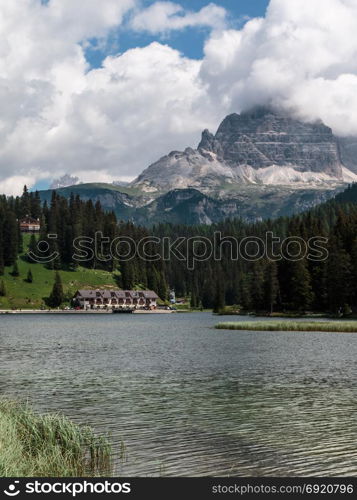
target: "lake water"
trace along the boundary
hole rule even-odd
[[[357,474],[357,334],[261,332],[227,331],[212,329],[215,323],[236,318],[215,317],[208,313],[154,315],[0,316],[0,394],[30,401],[39,411],[60,411],[78,422],[93,425],[97,431],[110,432],[116,453],[122,440],[125,444],[125,461],[117,461],[117,473],[135,476],[220,476],[287,476],[302,475],[341,476]]]

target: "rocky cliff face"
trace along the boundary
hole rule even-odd
[[[165,191],[177,188],[199,188],[205,191],[223,184],[238,184],[291,185],[309,187],[356,181],[357,176],[344,165],[342,160],[339,141],[333,134],[331,129],[322,123],[305,123],[267,108],[256,108],[245,113],[228,115],[223,121],[214,136],[207,129],[203,132],[201,141],[196,150],[188,148],[183,152],[174,151],[149,167],[134,181],[133,185],[148,191]]]
[[[350,170],[355,173],[357,173],[357,137],[348,137],[346,138],[339,138],[339,145],[341,157],[343,164]]]

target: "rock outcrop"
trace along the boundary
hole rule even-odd
[[[226,184],[294,185],[298,187],[309,187],[357,181],[357,176],[346,167],[342,160],[339,140],[333,134],[332,130],[322,123],[305,123],[268,108],[260,107],[244,113],[228,115],[222,122],[215,135],[206,130],[202,134],[201,142],[196,149],[188,148],[182,152],[174,151],[150,166],[134,181],[133,185],[147,191],[165,191],[178,188],[196,188],[208,192],[212,188]]]

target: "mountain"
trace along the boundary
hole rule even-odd
[[[75,185],[80,183],[80,181],[78,177],[69,175],[70,174],[66,174],[61,177],[52,181],[50,188],[52,189],[56,189],[69,186]]]
[[[68,197],[71,193],[78,194],[85,200],[100,201],[105,209],[114,211],[120,219],[133,221],[146,225],[164,221],[186,224],[210,224],[226,218],[239,217],[250,221],[291,215],[308,209],[331,198],[346,188],[347,183],[357,182],[357,140],[353,138],[338,139],[324,123],[306,123],[266,107],[259,107],[240,114],[231,114],[223,120],[215,135],[205,129],[197,149],[187,148],[183,152],[173,151],[148,167],[138,178],[128,185],[98,184],[82,184],[58,189],[59,193]],[[42,199],[51,200],[51,190],[41,192]]]
[[[356,174],[357,172],[357,137],[348,137],[339,139],[339,144],[342,162],[347,168]]]
[[[196,149],[188,148],[182,152],[174,151],[151,165],[131,184],[147,192],[160,192],[178,188],[196,188],[207,193],[225,184],[239,187],[246,184],[259,185],[288,185],[296,188],[321,187],[331,188],[341,183],[357,181],[357,175],[350,169],[353,162],[353,150],[350,143],[343,142],[341,147],[339,139],[334,136],[331,129],[322,123],[303,123],[283,113],[279,113],[269,108],[259,107],[241,114],[231,114],[225,118],[214,135],[207,130],[203,131],[201,141]],[[342,154],[347,161],[349,168],[343,163]]]
[[[227,218],[239,217],[247,221],[254,221],[266,218],[273,218],[295,214],[306,210],[333,197],[339,191],[343,191],[343,186],[336,190],[310,189],[295,189],[286,185],[278,188],[270,186],[244,186],[238,191],[232,193],[226,192],[225,196],[221,198],[205,194],[195,188],[176,189],[160,195],[154,196],[129,188],[124,188],[110,184],[82,184],[69,187],[57,189],[57,193],[67,198],[72,194],[80,196],[82,200],[95,202],[99,201],[104,209],[114,212],[120,220],[131,220],[138,224],[148,226],[162,222],[193,225],[200,224],[211,224]],[[41,200],[50,202],[53,190],[40,191]]]
[[[129,188],[124,186],[117,186],[112,184],[98,183],[88,183],[86,184],[80,184],[62,188],[56,189],[56,192],[62,196],[69,198],[72,194],[80,196],[83,201],[93,200],[94,204],[98,200],[104,208],[109,211],[113,211],[124,220],[128,220],[134,217],[136,209],[143,206],[151,200],[145,195],[143,196],[141,192],[133,188]],[[41,200],[50,202],[53,190],[49,190],[40,191]]]

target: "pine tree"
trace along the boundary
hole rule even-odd
[[[271,313],[272,313],[277,302],[279,291],[278,271],[276,262],[272,261],[267,265],[265,272],[264,295],[264,300],[266,309]]]
[[[202,304],[203,308],[208,309],[213,308],[214,306],[214,290],[212,281],[209,278],[205,283],[202,292]]]
[[[59,307],[62,303],[64,299],[64,295],[62,281],[59,273],[58,270],[55,274],[55,280],[52,291],[49,298],[49,302],[50,306],[55,307]]]
[[[290,263],[290,288],[291,306],[292,310],[301,311],[305,311],[309,309],[314,299],[311,284],[311,279],[305,259]]]
[[[21,203],[20,201],[21,209],[21,215],[20,213],[21,218],[27,217],[31,215],[30,196],[26,184],[23,189],[23,193],[21,197]]]
[[[30,255],[30,254],[37,255],[37,240],[35,234],[32,233],[30,237],[30,239],[28,249],[27,259],[31,262],[36,262],[36,260],[31,258]]]
[[[124,261],[126,260],[122,261],[120,267],[121,271],[122,285],[124,289],[129,290],[133,288],[135,284],[135,273],[134,264],[132,260]],[[153,290],[157,292],[157,284],[155,289],[154,287]]]
[[[252,267],[252,271],[251,288],[250,294],[253,304],[254,310],[258,311],[262,310],[264,306],[264,271],[263,262],[260,260],[253,263]]]
[[[33,194],[32,192],[30,195],[30,206],[31,216],[36,219],[39,219],[41,214],[41,200],[40,195],[38,191],[37,191]]]
[[[248,273],[242,273],[241,278],[241,304],[244,310],[249,311],[253,306],[254,308],[254,304],[252,304],[251,291],[251,275]]]
[[[353,297],[353,293],[351,293],[352,280],[351,263],[350,256],[342,246],[341,241],[334,236],[330,242],[330,253],[327,265],[327,280],[328,302],[330,310],[335,313],[340,311],[344,308],[346,304],[351,304],[351,300]]]
[[[23,236],[21,232],[20,225],[18,222],[18,253],[23,253]]]
[[[214,305],[213,312],[218,313],[224,309],[225,305],[225,298],[224,289],[221,283],[219,282],[216,287],[216,292],[214,301]]]
[[[11,273],[13,277],[17,277],[21,275],[20,274],[17,261],[16,260],[13,266],[12,273]]]
[[[1,276],[4,275],[4,260],[3,256],[2,249],[0,249],[0,274]]]
[[[15,213],[10,210],[8,210],[5,217],[3,228],[3,250],[4,262],[5,266],[9,266],[13,265],[17,258],[18,252],[18,223],[16,219]]]
[[[162,271],[160,274],[158,285],[158,294],[160,298],[164,301],[168,300],[167,299],[168,293],[167,286],[164,273]]]
[[[195,291],[194,289],[191,293],[190,303],[190,307],[192,308],[196,308],[198,305],[198,301],[197,296]]]
[[[1,280],[0,285],[0,295],[1,297],[5,297],[6,295],[6,289],[5,285],[4,280]]]
[[[33,283],[33,275],[31,269],[29,269],[27,275],[27,282],[29,283]]]

